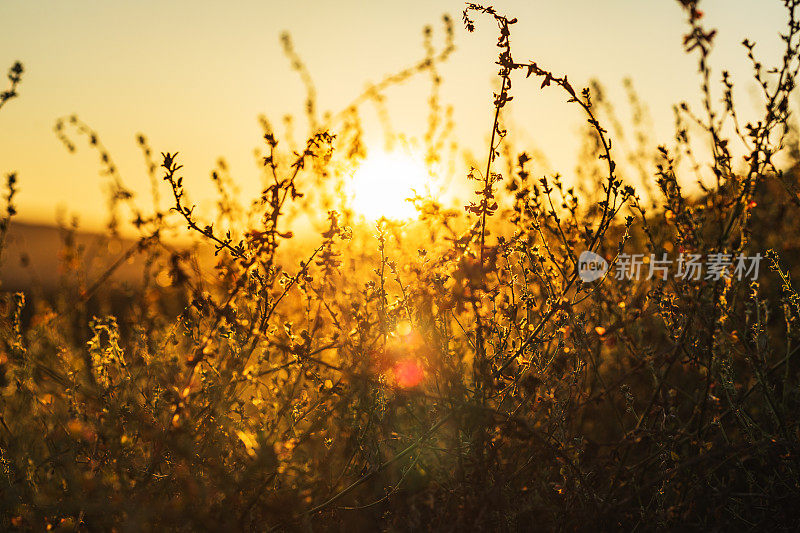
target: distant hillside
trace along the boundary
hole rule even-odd
[[[144,264],[141,258],[136,253],[126,260],[126,255],[136,244],[134,240],[113,238],[96,233],[69,230],[53,226],[13,222],[10,226],[0,265],[0,289],[5,290],[19,290],[38,287],[44,290],[53,290],[64,275],[81,275],[91,285],[93,278],[99,279],[110,265],[121,262],[108,279],[121,284],[139,285]],[[67,253],[69,243],[82,253],[80,262],[70,261]]]

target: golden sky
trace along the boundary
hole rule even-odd
[[[262,141],[256,115],[264,113],[277,124],[287,112],[299,116],[296,137],[305,134],[303,115],[304,88],[280,49],[279,33],[288,31],[313,76],[322,110],[339,110],[366,86],[422,58],[422,26],[433,25],[436,45],[442,44],[441,15],[448,12],[456,23],[456,51],[443,69],[443,103],[454,105],[457,137],[464,147],[481,151],[491,127],[496,28],[492,21],[478,19],[477,32],[468,35],[459,21],[463,3],[446,1],[308,1],[280,2],[248,0],[228,3],[193,0],[154,1],[80,0],[0,0],[0,66],[5,70],[17,59],[27,68],[17,98],[0,110],[0,172],[17,171],[20,179],[19,210],[21,220],[54,222],[57,207],[79,214],[85,227],[97,227],[104,219],[104,204],[96,155],[80,140],[77,154],[69,154],[52,133],[56,118],[74,113],[98,131],[132,189],[145,195],[149,186],[135,136],[142,131],[156,151],[181,151],[186,186],[201,201],[211,192],[208,175],[218,157],[224,156],[245,195],[257,191],[258,183],[253,151]],[[672,135],[672,104],[681,100],[695,101],[698,84],[695,61],[682,52],[683,15],[676,2],[665,0],[565,0],[558,2],[506,0],[493,3],[498,10],[519,19],[511,39],[516,60],[533,60],[557,73],[567,73],[576,87],[595,77],[608,86],[609,95],[623,105],[622,77],[630,76],[651,111],[657,142],[668,142]],[[782,12],[780,0],[707,0],[703,6],[706,24],[721,30],[713,57],[716,80],[723,66],[744,82],[749,79],[749,69],[740,43],[745,36],[760,43],[757,50],[766,59],[778,57]],[[536,82],[514,81],[513,124],[532,144],[546,153],[553,167],[567,176],[573,171],[577,132],[583,119],[556,90],[540,91]],[[423,77],[386,93],[394,127],[410,136],[425,133],[427,80]],[[749,101],[752,84],[741,84],[741,99]],[[379,144],[380,131],[365,132]]]

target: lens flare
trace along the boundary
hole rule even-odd
[[[414,359],[405,359],[396,363],[393,369],[394,379],[396,384],[399,388],[406,389],[414,388],[421,383],[424,377],[424,370],[419,362]]]

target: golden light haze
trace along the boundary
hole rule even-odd
[[[102,226],[105,206],[97,157],[80,138],[76,155],[67,152],[52,132],[56,118],[74,113],[98,132],[120,168],[125,183],[139,195],[149,194],[145,166],[134,138],[139,131],[147,136],[155,152],[180,151],[187,187],[202,209],[213,191],[208,176],[218,157],[225,158],[246,199],[258,192],[258,171],[252,151],[263,143],[256,117],[262,112],[276,125],[279,140],[285,144],[282,115],[291,109],[296,116],[293,136],[301,141],[307,130],[303,109],[306,92],[282,51],[278,35],[287,30],[314,79],[320,110],[339,111],[366,86],[423,58],[422,28],[431,24],[437,48],[443,43],[441,15],[448,12],[455,23],[457,49],[443,68],[442,104],[454,106],[455,134],[462,147],[482,159],[490,130],[496,32],[490,21],[482,19],[473,35],[462,29],[460,2],[290,2],[242,1],[228,4],[200,1],[157,2],[4,0],[0,5],[0,65],[5,70],[17,59],[27,68],[17,97],[0,112],[0,170],[20,174],[19,219],[53,223],[57,206],[80,215],[84,227]],[[621,80],[628,75],[650,108],[656,142],[668,142],[673,135],[671,105],[685,98],[692,102],[699,83],[694,60],[680,52],[685,27],[681,11],[673,1],[571,0],[562,2],[495,1],[496,9],[519,19],[513,34],[513,50],[520,61],[534,60],[556,72],[567,72],[576,87],[596,78],[606,85],[610,97],[625,110]],[[707,0],[703,5],[708,26],[720,29],[712,60],[742,81],[750,76],[741,40],[746,36],[758,42],[757,52],[766,58],[779,57],[780,2],[761,0]],[[564,103],[563,95],[517,79],[511,94],[528,94],[509,107],[506,120],[525,135],[523,141],[549,155],[549,166],[568,176],[574,171],[577,135],[583,119]],[[408,136],[420,136],[425,132],[428,80],[421,76],[388,91],[387,102],[394,128]],[[363,107],[367,139],[374,150],[382,147],[382,134],[372,106]],[[750,81],[738,87],[740,101],[749,102]]]

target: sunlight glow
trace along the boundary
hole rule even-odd
[[[370,154],[356,170],[347,186],[347,193],[351,208],[357,213],[372,221],[383,217],[396,220],[404,220],[416,217],[417,211],[408,199],[414,197],[415,193],[422,197],[431,194],[432,177],[421,158],[402,152]]]

